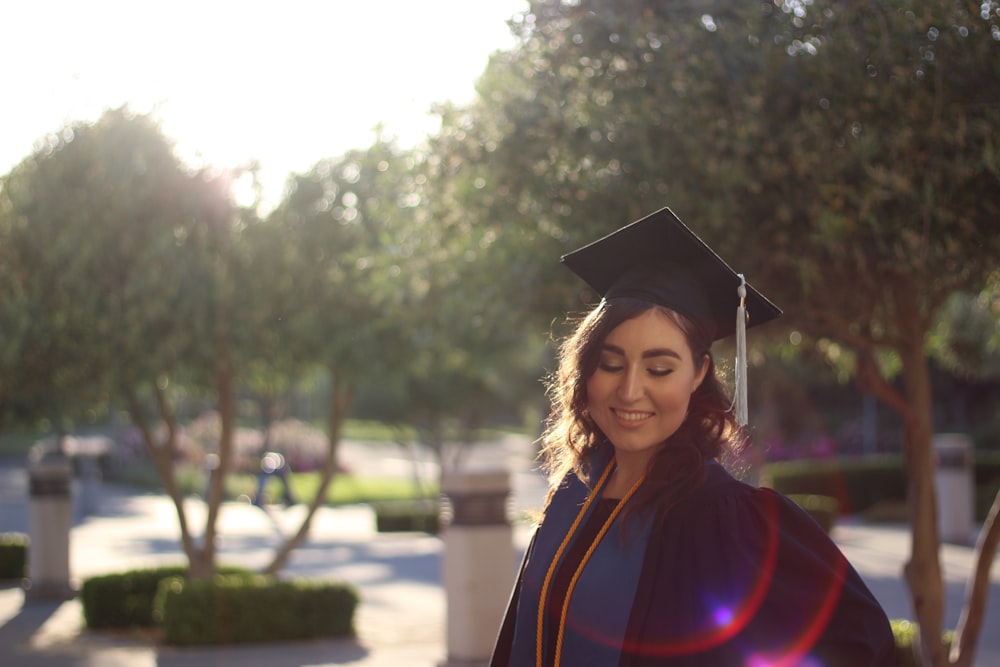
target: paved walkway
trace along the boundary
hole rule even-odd
[[[89,632],[84,629],[79,602],[26,601],[19,587],[0,588],[0,665],[15,667],[313,667],[348,665],[355,667],[431,667],[447,662],[446,603],[441,582],[441,540],[423,534],[378,534],[372,514],[366,506],[319,510],[308,543],[294,553],[286,571],[290,574],[350,582],[359,588],[362,599],[356,617],[357,638],[238,647],[176,648],[157,646],[140,636]],[[177,545],[177,520],[171,503],[163,497],[105,484],[90,515],[77,520],[71,532],[71,573],[76,583],[92,575],[157,564],[184,562]],[[912,617],[908,596],[898,574],[909,547],[906,527],[840,524],[833,534],[892,618]],[[226,503],[220,518],[220,562],[262,567],[277,544],[303,514],[301,507],[260,509],[245,503]],[[530,470],[530,444],[513,438],[474,453],[469,464],[489,468],[502,465],[513,471],[515,511],[537,507],[544,491],[544,480]],[[27,482],[24,467],[0,463],[0,531],[27,532]],[[948,624],[953,626],[963,597],[965,578],[973,563],[972,549],[945,544],[943,551],[948,600]],[[995,562],[987,616],[976,667],[1000,667],[1000,573],[1000,564]],[[357,471],[410,475],[413,467],[389,447],[378,452],[348,447],[344,459]],[[204,505],[197,499],[188,502],[194,526],[200,525]],[[518,526],[513,537],[520,549],[527,543],[527,530]]]

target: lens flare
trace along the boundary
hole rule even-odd
[[[766,534],[756,573],[744,592],[732,591],[741,599],[717,601],[705,605],[705,616],[698,629],[664,639],[647,636],[638,641],[627,642],[623,648],[627,651],[644,655],[665,657],[696,654],[709,651],[731,640],[744,630],[755,618],[776,580],[783,573],[777,572],[780,538],[780,507],[777,495],[767,494],[762,497],[762,507],[766,516]],[[835,610],[841,594],[848,567],[847,561],[842,556],[834,559],[825,581],[819,582],[816,588],[820,595],[806,615],[796,617],[788,629],[790,634],[783,646],[774,645],[747,647],[755,653],[746,656],[745,667],[824,667],[821,662],[808,655],[824,632]],[[669,635],[673,630],[666,628],[664,634]]]

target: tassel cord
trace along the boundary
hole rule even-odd
[[[746,343],[746,333],[747,315],[745,302],[746,298],[746,282],[743,274],[738,274],[741,282],[738,291],[740,301],[737,310],[736,333],[735,394],[734,398],[735,406],[735,417],[740,426],[746,426],[748,422],[747,358]]]

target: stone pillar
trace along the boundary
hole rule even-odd
[[[29,536],[27,597],[39,599],[61,599],[73,597],[74,593],[70,581],[69,537],[72,524],[73,503],[71,491],[72,467],[68,457],[59,450],[36,449],[30,454],[28,467],[29,485],[28,524]]]
[[[455,472],[446,476],[442,490],[446,500],[442,515],[444,548],[443,569],[447,611],[447,659],[440,667],[487,667],[513,583],[510,573],[515,554],[512,529],[508,515],[508,498],[511,490],[509,474],[505,471]]]
[[[937,466],[935,477],[937,496],[938,523],[940,539],[945,542],[966,545],[971,544],[975,540],[974,521],[974,480],[972,458],[972,441],[968,435],[955,433],[935,434],[933,443]]]

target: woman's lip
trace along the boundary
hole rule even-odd
[[[648,419],[653,416],[653,413],[646,411],[626,410],[622,409],[612,408],[612,412],[619,421],[626,424],[638,424]]]

